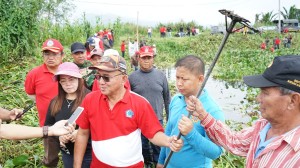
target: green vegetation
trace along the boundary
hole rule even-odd
[[[0,106],[9,109],[16,107],[23,108],[32,103],[24,92],[24,80],[27,72],[36,66],[42,64],[42,59],[40,51],[42,42],[49,38],[55,38],[60,40],[65,47],[66,57],[64,61],[70,61],[70,46],[72,42],[78,41],[85,42],[87,36],[108,27],[113,29],[116,36],[115,49],[120,50],[120,44],[121,40],[126,40],[130,37],[135,38],[135,34],[136,28],[134,24],[126,23],[122,23],[119,18],[113,23],[103,24],[101,18],[97,18],[94,26],[86,20],[85,15],[80,20],[70,23],[64,20],[59,23],[57,17],[61,17],[61,13],[52,10],[56,7],[62,5],[60,9],[64,9],[64,0],[54,6],[45,7],[44,1],[30,0],[26,0],[6,1],[0,0],[0,33],[1,37],[0,46],[0,51],[2,55],[0,59],[0,91]],[[212,77],[235,83],[241,81],[242,76],[261,73],[270,63],[274,56],[289,54],[300,54],[300,34],[293,34],[293,43],[290,49],[282,48],[273,52],[269,50],[261,50],[259,47],[260,43],[268,36],[271,40],[278,35],[282,40],[284,35],[271,32],[269,33],[260,35],[256,34],[243,35],[242,33],[231,34],[227,42],[213,73]],[[146,40],[148,44],[156,44],[158,55],[155,60],[157,68],[164,68],[173,66],[176,60],[188,54],[194,54],[202,57],[208,66],[215,55],[223,37],[220,35],[210,35],[210,32],[206,31],[197,36],[186,37],[182,38],[159,38],[159,26],[153,30],[154,37]],[[34,139],[23,141],[16,141],[0,140],[0,164],[5,167],[42,167],[43,146],[41,139]],[[213,162],[216,167],[244,167],[244,159],[240,157],[234,156],[226,152],[222,157]],[[12,123],[34,126],[38,126],[37,111],[33,108],[20,120]],[[256,94],[256,90],[248,90],[247,100],[253,101]],[[230,126],[238,130],[242,128],[243,124],[226,121]],[[253,104],[245,104],[244,112],[248,109],[253,110],[252,120],[256,119],[255,109],[251,108]],[[146,28],[139,26],[140,37],[147,37]],[[175,90],[174,83],[171,83],[171,90],[173,94]],[[168,25],[176,26],[180,24],[175,24],[169,23]],[[36,17],[42,15],[46,18],[42,18]],[[239,89],[242,85],[235,85]],[[128,57],[126,57],[127,62],[129,63]],[[190,26],[195,23],[189,23]]]

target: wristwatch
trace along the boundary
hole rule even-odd
[[[48,130],[49,126],[43,126],[43,138],[47,138],[48,136]]]

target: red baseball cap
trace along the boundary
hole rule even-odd
[[[43,43],[42,50],[42,51],[49,50],[56,53],[61,52],[62,52],[64,48],[63,47],[62,45],[58,40],[54,39],[48,39]]]
[[[140,48],[139,53],[140,57],[150,56],[153,57],[154,56],[154,52],[151,46],[144,46]]]

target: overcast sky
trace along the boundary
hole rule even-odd
[[[277,13],[279,6],[279,0],[180,0],[182,1],[174,0],[146,0],[148,1],[140,0],[74,0],[73,3],[77,6],[76,11],[73,15],[73,17],[78,18],[85,12],[87,16],[98,16],[104,19],[109,15],[121,16],[121,21],[128,21],[128,20],[136,22],[137,14],[138,12],[139,23],[145,25],[149,24],[154,25],[158,24],[160,22],[164,23],[175,22],[182,20],[187,21],[195,21],[199,24],[204,26],[217,25],[224,22],[224,16],[217,11],[221,9],[233,10],[237,14],[249,20],[253,23],[255,18],[255,14],[270,12]],[[291,5],[296,5],[297,8],[300,8],[300,0],[280,0],[281,9],[285,8],[289,9]]]

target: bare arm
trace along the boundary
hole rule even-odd
[[[73,167],[76,168],[81,168],[82,162],[88,141],[90,134],[90,130],[88,129],[83,129],[79,128],[77,134],[75,142],[74,153],[74,163]]]
[[[171,150],[176,152],[180,150],[183,145],[183,141],[184,140],[180,139],[178,141],[176,136],[169,137],[167,136],[162,132],[157,132],[152,139],[149,139],[149,141],[150,141],[154,144],[160,146],[169,147]]]
[[[0,139],[6,139],[17,140],[34,138],[38,138],[43,137],[43,128],[41,127],[33,127],[20,125],[10,124],[0,124]],[[55,136],[67,134],[71,132],[73,132],[74,128],[73,126],[64,127],[65,123],[67,122],[66,120],[62,120],[56,123],[52,126],[48,128],[48,136]]]
[[[27,94],[29,98],[35,102],[36,102],[36,95],[31,95]]]

